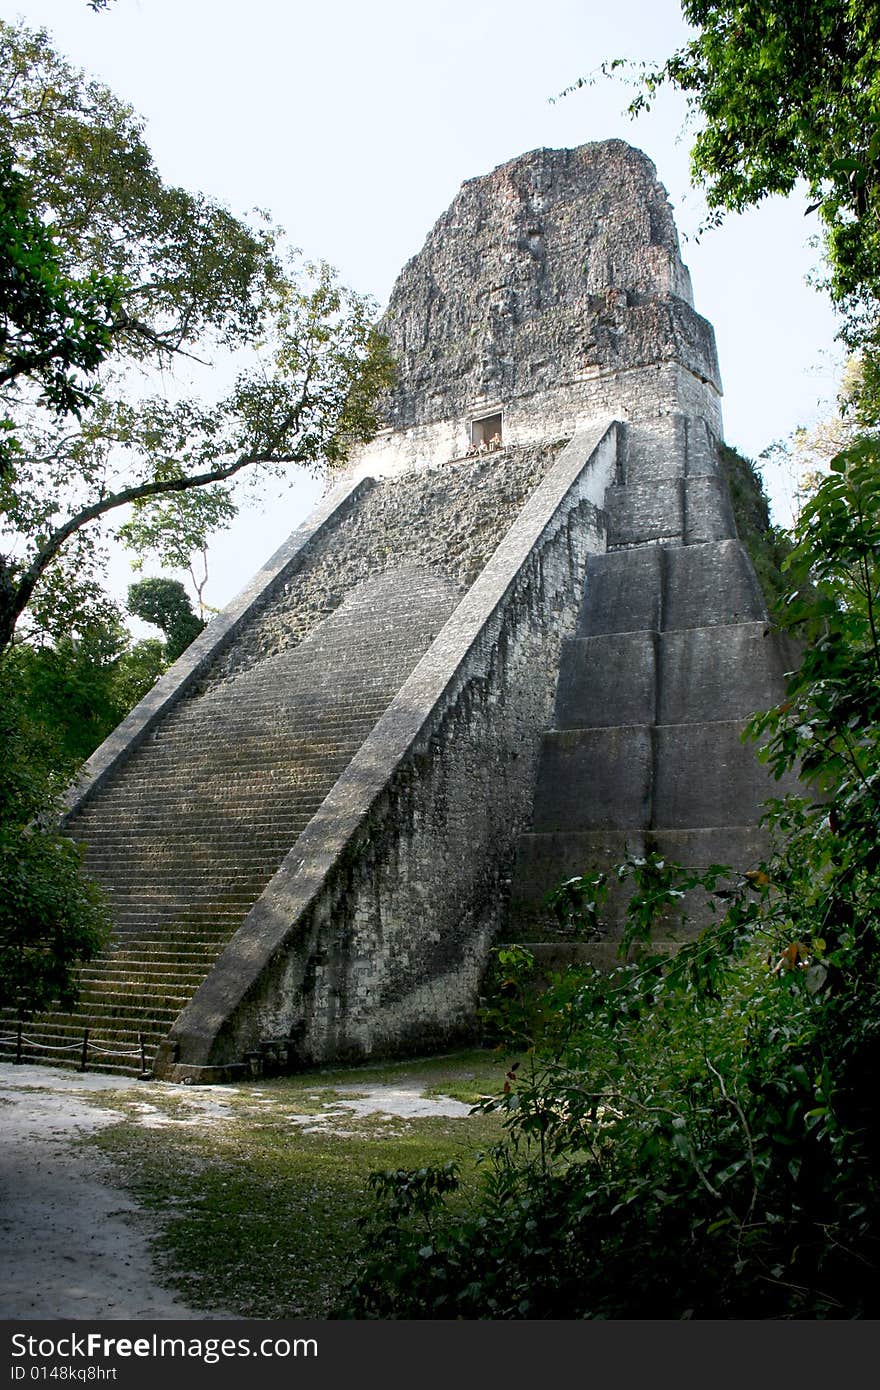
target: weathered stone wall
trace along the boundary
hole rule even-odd
[[[570,436],[595,421],[610,418],[636,423],[654,421],[672,411],[705,423],[715,436],[721,437],[722,425],[719,390],[676,362],[658,362],[620,371],[586,371],[576,379],[508,401],[491,403],[491,407],[503,411],[504,441],[516,447]],[[385,430],[355,454],[348,474],[353,478],[397,476],[435,466],[437,458],[457,458],[468,448],[470,422],[481,413],[489,413],[490,402],[471,402],[468,408],[446,420],[413,425],[403,429]]]
[[[444,464],[419,477],[393,484],[349,477],[325,499],[310,519],[291,536],[235,601],[216,618],[90,758],[68,796],[69,813],[73,813],[112,776],[116,776],[147,735],[152,734],[182,700],[195,699],[264,660],[298,646],[365,581],[402,566],[416,566],[450,581],[463,593],[477,575],[562,446],[562,440]]]
[[[504,880],[515,839],[528,817],[538,740],[552,708],[560,644],[576,620],[588,555],[605,550],[604,519],[599,507],[616,470],[616,429],[607,427],[574,439],[524,508],[495,555],[342,776],[176,1026],[160,1058],[160,1071],[171,1078],[222,1076],[268,1038],[278,1038],[287,1065],[367,1055],[450,1040],[470,1030],[488,944],[501,916]]]
[[[463,593],[480,573],[532,490],[540,483],[564,443],[533,445],[434,466],[418,475],[376,482],[311,548],[308,561],[272,591],[271,599],[218,659],[199,687],[209,688],[282,651],[290,651],[330,615],[357,586],[378,575],[403,566],[417,567],[451,581]]]
[[[387,402],[387,420],[395,430],[465,415],[475,401],[509,402],[544,393],[590,374],[625,371],[648,364],[675,361],[718,389],[719,379],[712,329],[693,310],[689,276],[681,261],[671,208],[650,159],[622,141],[613,140],[566,150],[537,149],[464,184],[448,210],[438,219],[421,252],[406,265],[395,286],[382,324],[399,364],[398,380]]]

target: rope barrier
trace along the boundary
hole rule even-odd
[[[93,1052],[101,1055],[134,1058],[140,1058],[140,1050],[130,1051],[122,1051],[103,1048],[89,1041],[89,1053]]]
[[[77,1051],[81,1049],[81,1043],[77,1042],[72,1044],[64,1045],[53,1045],[21,1035],[21,1042],[39,1048],[50,1051]],[[18,1035],[3,1035],[0,1039],[0,1041],[7,1042],[18,1043]]]
[[[43,1051],[56,1052],[84,1052],[109,1057],[123,1058],[144,1061],[144,1045],[139,1042],[137,1049],[116,1049],[101,1047],[90,1040],[86,1034],[83,1040],[71,1044],[53,1045],[38,1039],[34,1039],[23,1034],[0,1034],[0,1043],[9,1043],[19,1047],[26,1045]]]

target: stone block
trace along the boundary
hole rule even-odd
[[[683,531],[686,544],[691,545],[702,542],[717,541],[736,537],[736,527],[728,487],[725,479],[719,476],[687,477],[684,484],[683,499],[684,512]]]
[[[653,546],[629,551],[618,551],[590,557],[587,568],[583,601],[579,617],[577,635],[583,637],[632,631],[658,630],[661,624],[664,555],[660,547]]]
[[[563,644],[557,690],[555,722],[558,729],[601,727],[624,724],[651,724],[656,718],[657,661],[656,657],[657,635],[648,631],[569,639]]]
[[[696,544],[664,550],[665,578],[661,626],[665,630],[672,630],[742,622],[766,621],[766,608],[761,590],[745,550],[737,539],[729,539],[714,543]]]
[[[535,798],[533,827],[535,831],[562,830],[639,829],[647,826],[650,813],[652,769],[652,747],[651,730],[642,724],[609,728],[557,731],[544,734]]]
[[[608,545],[610,549],[670,541],[680,541],[685,531],[685,516],[684,479],[677,477],[611,488],[606,493],[605,505],[609,520]]]
[[[686,449],[685,447],[686,474],[690,477],[719,474],[721,469],[718,440],[706,420],[698,416],[685,417]]]
[[[728,865],[741,874],[756,866],[765,856],[769,847],[769,839],[765,830],[753,823],[749,825],[726,825],[722,827],[691,829],[657,829],[650,832],[651,847],[668,859],[699,871],[706,870],[711,864]]]
[[[701,627],[663,633],[660,639],[658,718],[659,724],[676,724],[717,719],[720,713],[731,719],[744,719],[776,703],[784,687],[785,672],[796,664],[796,656],[790,643],[762,622]]]
[[[761,815],[763,802],[771,796],[780,794],[780,784],[773,781],[764,766],[758,762],[755,745],[740,740],[746,721],[736,720],[658,726],[655,731],[656,759],[653,805],[653,825],[665,829],[700,829],[757,824]]]
[[[656,416],[653,420],[626,425],[624,483],[630,486],[661,480],[679,479],[686,472],[687,424],[685,416],[679,413]]]

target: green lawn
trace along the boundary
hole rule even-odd
[[[368,1200],[366,1185],[370,1171],[458,1161],[465,1173],[501,1134],[497,1116],[403,1118],[379,1112],[357,1117],[345,1110],[327,1110],[339,1099],[338,1088],[354,1089],[362,1095],[375,1085],[414,1086],[425,1096],[450,1096],[469,1104],[503,1086],[505,1060],[495,1053],[472,1051],[443,1057],[299,1075],[226,1088],[148,1087],[143,1094],[108,1095],[103,1102],[122,1112],[121,1120],[90,1139],[110,1157],[122,1182],[143,1205],[165,1216],[155,1247],[164,1279],[195,1308],[254,1318],[332,1318],[340,1290],[352,1271],[358,1243],[357,1220]]]

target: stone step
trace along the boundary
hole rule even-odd
[[[666,632],[632,632],[566,639],[562,648],[556,700],[555,723],[558,729],[601,727],[624,724],[671,724],[746,718],[773,704],[784,684],[786,673],[795,667],[798,658],[793,644],[760,622],[690,628]]]
[[[108,1038],[121,1030],[159,1029],[164,1026],[165,1034],[185,1005],[165,1004],[161,998],[154,998],[145,1006],[137,1004],[122,1004],[111,998],[99,1005],[92,1001],[83,1002],[82,1008],[73,1013],[47,1013],[40,1022],[42,1029],[66,1030],[101,1029]]]
[[[143,1037],[145,1045],[156,1046],[167,1033],[167,1027],[146,1024],[134,1026],[130,1023],[115,1024],[101,1019],[93,1019],[86,1015],[75,1015],[70,1022],[47,1015],[24,1025],[23,1040],[29,1039],[36,1045],[57,1046],[58,1050],[75,1055],[75,1043],[81,1046],[84,1032],[88,1030],[90,1044],[112,1047],[138,1046],[139,1035]],[[15,1024],[3,1023],[2,1031],[7,1048],[17,1043]]]
[[[139,1036],[143,1037],[145,1045],[155,1045],[165,1036],[166,1030],[161,1026],[108,1025],[102,1022],[90,1023],[88,1017],[75,1016],[72,1027],[58,1020],[52,1015],[46,1015],[41,1018],[25,1022],[22,1031],[23,1045],[29,1040],[34,1044],[57,1045],[59,1050],[73,1052],[75,1043],[81,1046],[84,1032],[88,1031],[92,1040],[109,1045],[137,1045]],[[0,1033],[7,1048],[17,1043],[17,1022],[12,1018],[0,1020]]]
[[[201,945],[197,941],[175,942],[154,942],[141,938],[134,937],[131,945],[127,944],[125,936],[121,936],[121,940],[126,943],[124,949],[111,956],[114,961],[123,956],[127,964],[143,963],[150,961],[161,961],[178,962],[182,964],[190,962],[194,967],[218,949],[217,943],[213,941]]]
[[[669,631],[746,622],[767,622],[764,600],[746,552],[738,540],[732,539],[714,543],[683,546],[655,546],[591,556],[587,563],[584,597],[576,635],[585,637],[632,631]]]
[[[620,937],[632,885],[618,881],[614,870],[629,854],[642,857],[654,851],[667,860],[700,872],[713,864],[728,865],[740,873],[756,866],[768,852],[767,834],[754,824],[707,829],[637,831],[633,830],[563,831],[524,834],[518,840],[511,886],[506,931],[512,939],[570,939],[571,932],[547,906],[546,896],[568,879],[597,871],[606,873],[609,891],[600,910],[611,938]],[[694,931],[700,930],[714,918],[705,895],[696,889],[685,906]]]
[[[260,886],[255,886],[250,900],[236,901],[226,908],[222,900],[213,903],[208,896],[211,889],[210,883],[205,883],[202,889],[191,884],[169,885],[178,895],[175,900],[145,904],[138,892],[139,887],[152,881],[131,876],[115,885],[107,878],[103,885],[114,919],[122,932],[132,935],[136,924],[144,924],[142,935],[150,934],[149,923],[153,918],[166,934],[170,929],[173,922],[183,935],[199,934],[203,927],[218,933],[247,913],[260,892]],[[261,881],[268,882],[273,875],[269,871]]]
[[[89,979],[81,979],[77,1012],[92,1009],[100,1011],[111,1004],[129,1007],[140,1007],[141,1000],[149,997],[161,1003],[164,1008],[182,1007],[182,1002],[191,998],[192,988],[189,981],[173,975],[151,979],[145,974],[131,972],[127,974],[95,974]]]
[[[165,958],[176,965],[182,965],[187,957],[191,958],[191,966],[193,970],[200,968],[206,954],[221,949],[225,938],[216,938],[203,942],[200,937],[179,937],[173,940],[145,934],[138,935],[117,933],[114,944],[92,962],[82,968],[86,971],[111,969],[126,970],[143,967],[148,952],[154,953],[155,969],[164,968]]]
[[[190,778],[178,791],[172,788],[152,786],[151,790],[128,788],[125,804],[120,796],[108,802],[100,820],[95,811],[83,819],[83,824],[98,827],[114,812],[127,820],[132,814],[157,817],[164,811],[168,822],[168,811],[172,806],[177,817],[200,816],[236,815],[240,818],[253,814],[267,819],[270,814],[287,813],[298,806],[311,804],[319,793],[327,778],[335,769],[325,765],[320,776],[276,792],[267,788],[264,797],[258,788],[248,792],[248,797],[238,796],[233,788],[228,792],[221,787],[204,788]],[[177,828],[186,830],[185,819]]]
[[[166,933],[173,922],[181,931],[217,934],[228,929],[229,925],[246,915],[261,890],[257,884],[247,900],[237,901],[227,908],[211,902],[208,896],[212,886],[208,881],[201,890],[191,884],[170,885],[177,890],[177,897],[164,901],[148,901],[138,890],[142,883],[151,883],[151,879],[131,877],[116,885],[105,878],[103,886],[108,898],[116,925],[122,933],[132,934],[136,927],[148,931],[150,922],[163,923]],[[270,870],[263,881],[268,882],[272,875]]]
[[[340,765],[346,765],[352,753],[364,741],[358,738],[345,748],[319,752],[307,761],[304,756],[288,764],[280,757],[262,767],[247,766],[247,776],[234,781],[223,781],[221,774],[228,773],[228,766],[215,769],[190,759],[187,750],[176,750],[176,767],[164,777],[161,766],[147,779],[133,779],[107,792],[106,805],[136,803],[145,797],[155,801],[172,795],[179,796],[183,805],[189,800],[197,809],[210,807],[216,799],[227,797],[246,808],[256,801],[261,802],[264,794],[279,802],[294,796],[301,796],[317,786]],[[98,808],[97,804],[80,812],[84,820],[94,819]],[[191,763],[185,772],[181,772],[180,762]]]
[[[195,814],[223,808],[227,801],[243,813],[252,810],[285,808],[292,800],[302,800],[313,794],[339,763],[347,764],[351,749],[334,761],[325,757],[314,770],[305,769],[283,770],[283,775],[269,777],[266,773],[237,785],[227,785],[207,775],[201,777],[192,769],[192,775],[176,778],[173,782],[154,777],[147,783],[132,782],[108,799],[106,805],[142,806],[146,812],[165,805],[169,797],[173,797],[183,813]],[[82,821],[87,824],[100,819],[97,806],[82,813]]]
[[[208,938],[204,940],[192,938],[176,941],[172,939],[165,945],[156,949],[162,952],[151,957],[147,954],[153,948],[148,944],[131,946],[126,950],[124,961],[120,964],[115,953],[107,957],[108,961],[113,961],[118,969],[135,970],[151,959],[157,965],[172,963],[180,967],[190,964],[193,969],[200,968],[204,961],[223,950],[237,929],[237,923],[234,928],[220,936]],[[127,937],[119,932],[120,939],[129,942],[138,942],[138,935],[133,933]]]
[[[723,720],[671,725],[633,725],[550,731],[543,736],[532,823],[535,831],[622,829],[689,829],[758,823],[764,801],[795,786],[793,780],[785,785],[773,783],[766,769],[758,762],[754,745],[741,742],[746,720]]]
[[[181,980],[205,974],[224,946],[212,943],[203,949],[177,950],[162,948],[151,952],[148,946],[138,948],[137,952],[127,952],[124,962],[118,963],[116,956],[109,957],[115,968],[133,974],[144,972],[160,972],[166,969],[179,971]]]
[[[136,951],[161,949],[179,954],[190,952],[216,950],[227,941],[246,914],[242,913],[240,917],[236,917],[214,927],[184,922],[173,918],[164,922],[154,914],[141,923],[132,915],[116,932],[115,937],[121,951],[130,954]]]
[[[242,820],[255,815],[267,820],[273,815],[292,816],[301,808],[307,808],[324,797],[327,780],[349,763],[348,757],[338,766],[325,766],[320,776],[309,782],[287,788],[281,796],[270,796],[265,804],[257,789],[245,799],[215,787],[205,790],[191,780],[179,789],[154,786],[150,792],[130,789],[125,798],[119,797],[108,799],[105,811],[100,820],[94,814],[83,822],[93,832],[114,817],[125,823],[142,816],[155,818],[165,812],[166,825],[186,834],[191,817],[203,817],[208,821]]]
[[[189,997],[205,975],[205,969],[188,971],[170,963],[166,968],[146,968],[138,970],[112,967],[108,965],[104,970],[80,971],[80,983],[83,997],[110,997],[111,992],[136,987],[153,986],[167,996],[173,992]]]
[[[219,941],[228,936],[231,928],[246,915],[249,909],[246,905],[228,913],[207,909],[202,913],[186,902],[161,906],[154,905],[150,910],[139,907],[136,900],[129,902],[124,898],[120,901],[113,899],[119,939],[129,941],[155,935],[160,930],[169,944],[206,944]]]
[[[138,859],[133,868],[149,866],[164,875],[167,870],[184,870],[188,865],[193,882],[198,883],[210,865],[216,865],[218,877],[234,883],[236,873],[242,881],[251,876],[261,875],[266,866],[277,861],[277,855],[286,853],[291,846],[287,835],[264,847],[241,847],[239,854],[219,857],[212,845],[177,843],[165,848],[131,842],[138,851]],[[101,845],[92,858],[87,852],[86,859],[88,863],[97,863],[111,871],[125,865],[125,861],[115,846]]]

